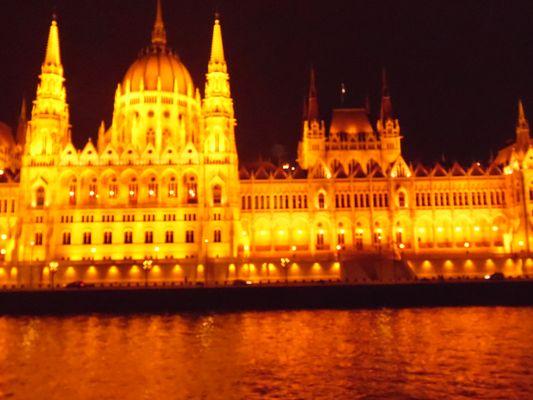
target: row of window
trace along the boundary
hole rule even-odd
[[[143,214],[142,222],[153,222],[157,220],[155,214]],[[125,214],[121,216],[123,222],[135,222],[135,214]],[[73,223],[75,218],[71,215],[69,216],[60,216],[60,223]],[[163,214],[163,221],[167,222],[170,221],[177,221],[176,214]],[[102,215],[102,222],[115,222],[115,215],[109,214]],[[184,221],[196,221],[197,219],[196,214],[184,214]],[[82,215],[81,222],[94,222],[94,215]],[[214,220],[220,220],[220,214],[216,213],[212,216]],[[38,222],[43,222],[41,221],[35,221]]]
[[[415,194],[415,202],[417,207],[446,206],[482,206],[495,205],[500,206],[506,203],[505,192],[501,191],[492,191],[490,192],[456,192],[450,193],[436,192],[438,193],[420,192]]]
[[[308,207],[307,195],[303,194],[304,195],[257,195],[253,196],[249,195],[242,196],[241,201],[241,209],[245,210],[256,209],[304,209]]]
[[[87,245],[93,244],[93,236],[92,232],[84,232],[82,238],[82,244]],[[185,231],[185,243],[195,243],[195,233],[192,229]],[[113,244],[113,233],[107,230],[103,235],[103,244]],[[69,232],[64,232],[62,238],[62,245],[72,245],[72,234]],[[144,236],[144,243],[149,244],[154,243],[154,236],[153,231],[145,231]],[[133,244],[133,231],[126,231],[123,236],[124,240],[123,243],[128,244]],[[222,242],[222,233],[220,229],[216,229],[213,233],[213,242],[218,243]],[[165,231],[165,243],[174,243],[174,231]],[[36,233],[34,243],[35,245],[39,246],[43,244],[43,238],[42,233]]]
[[[371,195],[368,193],[362,193],[358,194],[353,194],[353,207],[358,208],[365,208],[372,207],[376,208],[389,207],[389,197],[387,193],[374,193]],[[335,208],[351,208],[352,206],[351,201],[352,197],[348,194],[341,194],[335,194]]]

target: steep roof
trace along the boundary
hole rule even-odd
[[[366,109],[362,108],[352,108],[348,109],[333,109],[333,115],[330,127],[330,133],[335,134],[341,132],[349,134],[366,133],[371,134],[373,130],[368,117]]]

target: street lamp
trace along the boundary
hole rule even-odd
[[[55,275],[58,270],[59,266],[59,263],[56,261],[53,261],[49,262],[49,267],[50,279],[52,290],[54,289],[54,279]]]
[[[284,257],[280,259],[280,263],[282,267],[284,270],[285,276],[285,280],[288,285],[288,266],[290,262],[290,259],[285,257]]]
[[[145,273],[145,285],[147,288],[148,284],[148,275],[152,268],[152,265],[153,261],[148,259],[147,259],[143,261],[143,269]]]

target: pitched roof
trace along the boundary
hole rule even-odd
[[[333,109],[333,115],[330,127],[330,133],[335,134],[341,132],[350,134],[365,133],[372,133],[373,130],[368,117],[366,109],[362,108],[353,108],[349,109]]]

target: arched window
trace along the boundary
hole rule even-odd
[[[186,194],[186,202],[189,204],[195,204],[198,202],[197,193],[197,184],[196,177],[192,175],[189,175],[185,177]]]
[[[213,204],[221,204],[222,198],[222,189],[220,185],[215,185],[213,188]]]
[[[401,208],[405,208],[406,206],[406,197],[404,192],[400,192],[398,195],[398,206]]]
[[[146,144],[150,144],[155,145],[155,133],[153,129],[151,128],[147,130],[146,137]]]
[[[68,189],[69,191],[69,204],[72,205],[76,205],[76,195],[77,189],[76,178],[73,178],[70,182]]]
[[[41,186],[37,188],[36,193],[36,207],[43,207],[45,204],[45,199],[46,195],[44,187]]]
[[[132,204],[136,204],[138,199],[138,185],[136,177],[132,177],[128,185],[128,195],[129,203]]]
[[[177,185],[176,178],[173,176],[171,176],[168,185],[168,197],[176,197],[177,195]]]
[[[325,197],[323,193],[319,193],[318,198],[318,208],[320,209],[324,209],[325,207]]]

